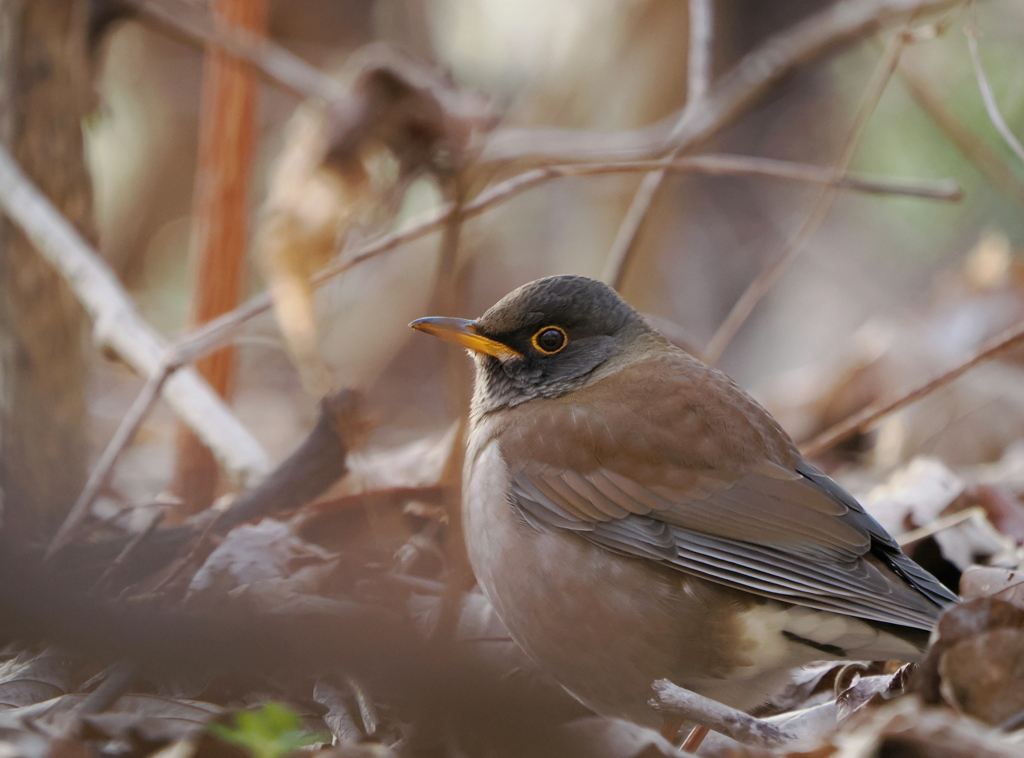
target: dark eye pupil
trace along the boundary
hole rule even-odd
[[[538,345],[544,350],[550,352],[556,351],[562,347],[565,340],[564,336],[559,330],[553,329],[547,329],[540,333],[537,339]]]

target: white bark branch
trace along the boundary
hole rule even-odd
[[[95,342],[110,348],[146,379],[163,371],[167,343],[139,314],[131,299],[108,266],[20,169],[8,151],[0,148],[0,207],[63,277],[93,321]],[[192,368],[182,368],[166,381],[162,395],[174,411],[214,452],[220,463],[246,486],[251,486],[269,470],[269,459],[259,444],[206,382]]]

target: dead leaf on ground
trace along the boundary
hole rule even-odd
[[[289,524],[271,519],[264,519],[258,523],[242,525],[229,533],[192,578],[189,588],[188,602],[194,606],[207,602],[220,605],[226,596],[244,589],[253,598],[265,595],[268,603],[277,602],[291,594],[297,597],[315,594],[325,580],[336,568],[337,563],[335,554],[293,536]]]
[[[944,708],[926,708],[916,698],[904,697],[878,708],[866,709],[855,716],[831,741],[837,749],[833,754],[847,758],[876,758],[880,756],[912,756],[916,758],[1009,758],[1020,755],[1022,746],[1019,736],[1009,735],[986,726],[972,719],[959,716]]]
[[[967,569],[961,577],[960,592],[962,599],[967,600],[983,597],[992,597],[1009,603],[1024,610],[1024,572],[1020,571],[994,567],[974,566]]]
[[[966,482],[937,458],[921,456],[896,471],[882,484],[878,485],[860,499],[865,508],[892,534],[900,534],[908,529],[927,525],[951,508],[966,492]]]
[[[1019,681],[1007,681],[994,669],[1012,668],[1020,664],[1015,663],[1024,653],[1024,638],[1019,630],[1024,630],[1024,610],[1000,599],[985,597],[966,601],[947,610],[940,619],[936,629],[936,638],[918,669],[911,686],[928,704],[947,702],[955,707],[963,707],[965,700],[972,702],[977,699],[976,692],[981,687],[990,688],[993,697],[1000,693],[1006,700],[1015,702],[1022,697]],[[978,640],[986,640],[989,646],[980,648],[974,643]]]
[[[945,701],[959,711],[994,726],[1000,725],[1024,711],[1024,629],[1000,628],[960,641],[941,655],[938,670],[941,681],[940,689]]]
[[[66,656],[49,649],[37,655],[24,653],[0,664],[0,711],[27,705],[54,698],[67,693],[71,687],[71,677],[72,663]]]

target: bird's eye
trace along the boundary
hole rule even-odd
[[[562,328],[555,326],[545,326],[533,335],[531,342],[534,348],[540,352],[546,354],[555,354],[562,350],[568,343],[568,337],[566,333]]]

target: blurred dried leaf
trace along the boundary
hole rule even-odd
[[[93,726],[106,737],[121,735],[137,726],[148,730],[152,733],[163,732],[171,739],[178,739],[187,732],[191,733],[224,711],[218,706],[206,702],[147,694],[124,694],[117,699],[115,706],[98,718],[94,714],[88,717],[96,719]],[[7,711],[7,715],[27,721],[55,736],[59,736],[63,730],[69,715],[85,701],[87,694],[70,694]]]
[[[919,457],[894,473],[887,482],[873,489],[860,499],[867,510],[891,532],[898,535],[902,545],[911,544],[925,537],[931,537],[937,542],[944,558],[961,570],[980,561],[1010,555],[1015,549],[1014,541],[1000,533],[986,517],[986,509],[973,505],[979,493],[978,487],[969,487],[965,480],[939,460],[929,457]]]
[[[1018,496],[1006,488],[987,485],[977,485],[973,491],[974,498],[984,508],[989,519],[1000,533],[1012,537],[1019,543],[1024,542],[1024,505]]]
[[[998,628],[958,642],[942,654],[939,663],[940,689],[945,701],[961,712],[995,726],[1024,711],[1024,628]]]
[[[71,663],[67,657],[49,649],[37,655],[23,653],[12,659],[0,664],[0,710],[19,707],[51,699],[67,693],[71,686]]]
[[[0,742],[3,746],[6,754],[20,758],[50,758],[54,755],[52,740],[37,730],[30,728],[19,719],[10,717],[6,714],[0,714]]]
[[[1001,562],[1004,557],[1009,558],[1015,551],[1015,540],[1000,533],[990,522],[982,509],[971,508],[969,513],[963,512],[967,517],[950,528],[935,532],[934,538],[939,545],[944,558],[963,570],[976,563],[983,561]]]
[[[949,509],[966,492],[966,484],[961,478],[938,459],[930,457],[918,457],[894,473],[888,481],[874,488],[859,500],[865,507],[890,533],[898,534],[909,528],[923,526],[929,524]]]
[[[373,451],[364,451],[350,456],[349,461],[350,474],[343,484],[344,492],[366,492],[380,489],[421,487],[440,484],[453,452],[460,425],[456,422],[439,434],[422,438],[398,447]]]
[[[353,705],[351,697],[333,685],[322,680],[315,683],[313,695],[315,701],[328,710],[322,718],[337,742],[343,745],[356,744],[364,739],[366,733],[357,725],[353,715]]]
[[[879,708],[865,709],[852,718],[832,740],[837,750],[823,755],[835,755],[839,758],[875,758],[879,756],[906,756],[916,758],[1007,758],[1020,755],[1021,745],[1019,739],[983,725],[969,718],[960,717],[946,709],[924,708],[917,699],[906,697],[898,699]]]
[[[974,674],[968,673],[964,679],[964,669],[955,662],[962,653],[955,652],[959,646],[1003,629],[1015,632],[1024,628],[1024,610],[1002,600],[989,597],[984,597],[966,601],[947,610],[940,619],[935,631],[933,643],[920,664],[911,686],[929,704],[947,701],[958,703],[958,694],[961,688],[969,692],[975,681]],[[1005,657],[1014,645],[999,635],[1000,647],[998,655]],[[970,644],[960,649],[968,659],[978,660]],[[1013,660],[1022,653],[1017,648],[1007,660]],[[947,653],[954,657],[953,663],[947,663],[944,659]],[[979,670],[978,677],[991,677]]]
[[[791,683],[782,691],[772,697],[772,706],[779,711],[790,711],[808,706],[812,702],[812,698],[819,699],[823,694],[832,700],[837,675],[847,664],[830,661],[805,666],[793,672]]]
[[[839,694],[836,700],[837,709],[836,713],[838,722],[842,722],[852,714],[870,703],[880,703],[898,696],[902,694],[907,680],[908,667],[904,666],[892,674],[860,677],[849,687]]]
[[[329,369],[318,353],[317,313],[310,279],[341,251],[349,237],[362,227],[381,226],[394,218],[412,181],[426,173],[445,180],[465,165],[468,151],[495,123],[483,96],[460,89],[435,70],[379,43],[355,54],[349,65],[357,70],[346,97],[329,105],[314,100],[300,107],[287,128],[283,148],[271,178],[256,237],[279,323],[308,389],[319,396],[333,385]]]
[[[680,754],[678,750],[656,731],[619,719],[591,716],[570,721],[561,727],[547,754],[554,756],[576,756],[592,758],[671,758]]]
[[[337,566],[335,554],[295,537],[286,523],[264,518],[260,523],[242,525],[229,533],[193,577],[189,586],[188,603],[195,605],[206,603],[221,604],[226,596],[244,590],[250,598],[264,597],[268,606],[281,608],[281,604],[302,596],[314,596],[326,578]]]
[[[961,576],[960,593],[964,601],[982,597],[992,597],[1004,601],[1024,610],[1024,572],[992,567],[973,566],[968,568]]]

